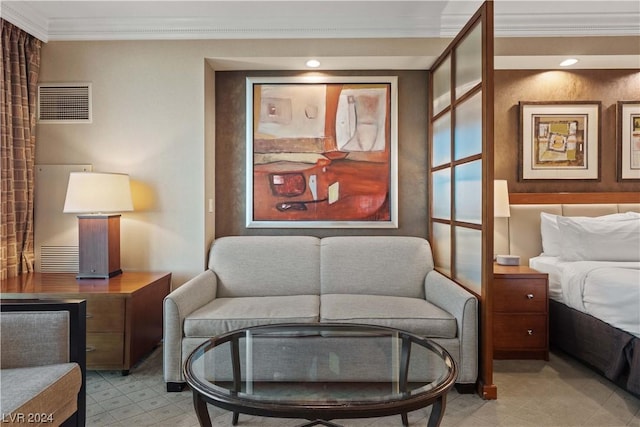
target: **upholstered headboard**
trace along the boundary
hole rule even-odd
[[[545,212],[558,215],[569,216],[586,216],[591,217],[631,211],[640,212],[640,193],[636,192],[626,193],[514,193],[510,195],[510,215],[506,229],[497,223],[495,228],[496,234],[495,252],[501,254],[507,253],[520,256],[520,265],[528,265],[530,258],[540,255],[542,251],[542,242],[540,230],[540,213]]]

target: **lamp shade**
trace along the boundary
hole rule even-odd
[[[129,176],[125,174],[88,172],[72,172],[70,174],[63,212],[68,213],[103,213],[129,211],[133,210]]]
[[[494,180],[494,217],[510,217],[510,210],[507,180]]]

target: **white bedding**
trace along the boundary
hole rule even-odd
[[[535,269],[549,274],[550,290],[550,296],[554,299],[564,303],[570,307],[598,318],[613,326],[640,337],[640,262],[577,261],[573,262],[562,261],[557,257],[540,256],[530,259],[530,266]]]
[[[563,262],[559,258],[558,256],[539,256],[530,259],[530,267],[538,271],[548,274],[548,293],[550,298],[560,302],[564,302],[562,295],[561,279]]]

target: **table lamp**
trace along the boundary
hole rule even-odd
[[[510,218],[510,207],[508,189],[508,184],[506,180],[494,180],[494,218]],[[496,255],[496,263],[503,265],[518,265],[520,260],[519,256],[509,255]],[[496,226],[494,237],[501,237],[505,244],[507,251],[509,248],[509,232],[508,221],[506,221],[506,230],[503,230]],[[499,243],[494,240],[494,247]]]
[[[133,210],[129,178],[127,174],[87,172],[72,172],[70,175],[63,212],[68,213],[78,213],[79,237],[79,262],[78,279],[101,278],[109,278],[122,273],[120,266],[120,212]]]
[[[494,217],[503,218],[510,217],[510,207],[507,180],[494,180]]]

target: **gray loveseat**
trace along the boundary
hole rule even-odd
[[[322,322],[361,323],[394,327],[431,338],[449,351],[458,364],[459,372],[457,383],[459,389],[471,391],[477,379],[477,300],[473,295],[434,270],[431,248],[427,240],[416,237],[364,236],[347,236],[320,238],[308,236],[231,236],[217,239],[210,249],[208,269],[170,293],[164,300],[164,376],[168,391],[180,391],[184,384],[183,365],[189,353],[210,337],[240,328],[263,324]]]

